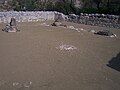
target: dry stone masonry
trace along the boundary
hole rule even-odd
[[[68,17],[69,19],[67,20],[73,22],[77,23],[89,25],[98,26],[106,27],[115,28],[119,28],[120,30],[120,16],[115,15],[111,15],[99,14],[85,14],[81,13],[79,16],[74,14],[70,14]]]
[[[50,20],[61,21],[65,20],[63,21],[67,21],[83,24],[90,25],[99,26],[106,27],[115,28],[119,28],[120,30],[120,16],[114,15],[97,14],[88,14],[82,13],[79,15],[72,14],[68,15],[63,15],[65,14],[54,11],[30,11],[32,12],[26,11],[27,12],[22,11],[16,12],[18,11],[10,11],[8,12],[0,12],[0,22],[9,23],[11,19],[11,18],[15,18],[17,22],[32,22],[43,21]]]
[[[0,22],[9,23],[11,19],[11,18],[15,18],[17,22],[33,22],[31,21],[35,22],[38,21],[53,20],[57,17],[59,16],[61,19],[64,19],[65,14],[64,16],[63,14],[58,12],[54,12],[50,11],[51,12],[45,11],[47,12],[41,11],[35,11],[27,12],[29,11],[25,12],[21,11],[20,12],[14,11],[10,11],[8,12],[0,12]],[[63,16],[60,16],[61,15]]]

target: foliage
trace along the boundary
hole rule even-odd
[[[12,9],[18,11],[24,11],[22,10],[28,11],[32,11],[39,10],[46,11],[44,10],[49,11],[57,11],[61,12],[65,14],[72,14],[70,13],[78,14],[82,12],[85,13],[99,13],[114,14],[120,14],[120,0],[79,0],[82,1],[82,7],[76,7],[75,4],[75,0],[12,0],[12,1],[10,0],[7,4],[0,6],[3,7],[5,9],[10,10]]]

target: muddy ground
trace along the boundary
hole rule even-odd
[[[65,24],[73,26],[80,29],[82,28],[85,30],[80,30],[80,32],[62,27],[58,27],[46,26],[40,24],[44,22],[39,22],[35,23],[19,23],[18,28],[22,31],[15,33],[7,33],[2,31],[2,28],[6,25],[2,23],[0,25],[0,90],[120,90],[120,30],[112,28],[111,29],[107,28],[100,27],[84,25],[64,22]],[[104,30],[108,29],[118,36],[114,38],[108,37],[95,35],[88,31],[93,30]],[[75,49],[70,49],[68,50],[64,49],[60,49],[60,45],[70,45],[75,47]],[[45,22],[49,24],[52,22]]]

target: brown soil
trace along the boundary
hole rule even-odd
[[[78,28],[83,28],[87,31],[82,31],[79,32],[61,27],[51,27],[53,26],[48,27],[42,26],[39,24],[43,22],[38,22],[36,23],[19,23],[19,24],[18,28],[22,31],[15,33],[7,33],[2,31],[2,27],[3,28],[5,24],[0,24],[0,80],[0,90],[119,90],[120,88],[120,71],[113,68],[107,66],[107,65],[112,59],[112,58],[118,56],[116,55],[120,53],[120,30],[115,29],[111,28],[110,30],[117,35],[117,38],[113,38],[102,36],[94,35],[93,33],[89,32],[88,31],[91,30],[96,30],[107,29],[109,28],[96,27],[63,22],[68,25],[72,25]],[[72,45],[76,47],[78,49],[72,50],[60,50],[55,47],[58,47],[62,44]],[[46,23],[50,24],[52,22],[46,22]]]

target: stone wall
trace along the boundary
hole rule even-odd
[[[9,23],[11,19],[11,18],[15,18],[17,20],[15,21],[22,22],[34,22],[41,21],[52,20],[56,20],[58,19],[62,21],[65,20],[63,21],[67,21],[83,24],[90,25],[99,26],[106,27],[115,28],[119,28],[120,30],[120,17],[116,15],[112,15],[98,14],[85,14],[81,13],[79,16],[74,14],[66,15],[63,14],[55,11],[35,11],[27,12],[29,11],[25,12],[21,11],[20,12],[14,11],[10,11],[8,12],[0,12],[0,22],[7,23]]]
[[[11,18],[15,18],[17,20],[15,21],[22,22],[33,22],[40,21],[53,20],[59,15],[63,20],[64,18],[65,15],[61,13],[57,12],[49,11],[51,12],[45,11],[47,12],[41,11],[36,11],[32,12],[34,11],[28,12],[29,11],[25,12],[21,11],[19,12],[15,11],[11,11],[9,12],[0,12],[0,22],[7,23],[9,23],[11,19]]]
[[[115,28],[119,28],[120,30],[120,22],[119,24],[120,20],[120,17],[116,15],[112,15],[98,14],[85,14],[81,13],[80,16],[73,14],[68,15],[68,21],[77,23],[89,25],[98,26],[106,27]]]

